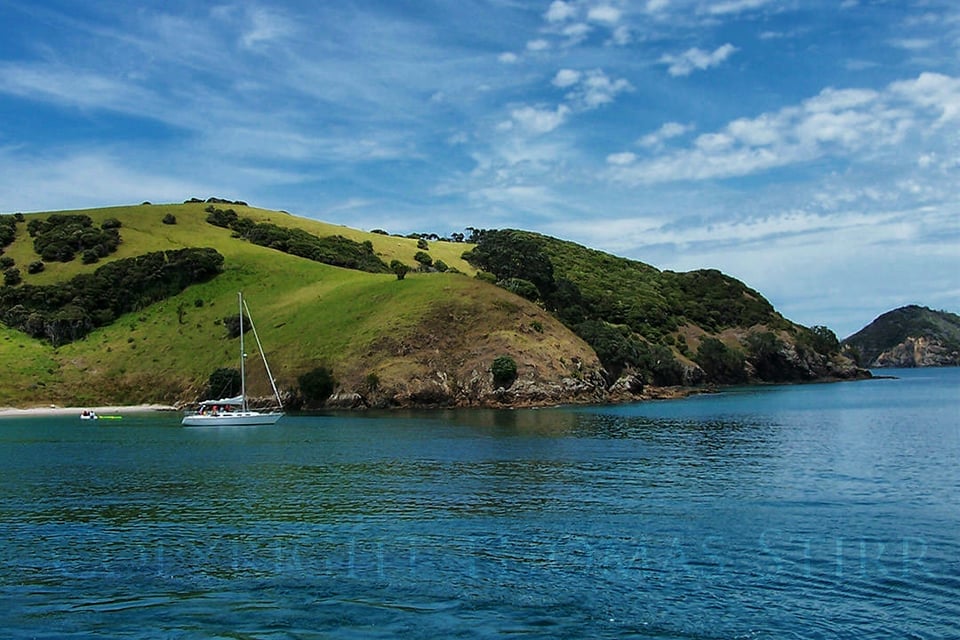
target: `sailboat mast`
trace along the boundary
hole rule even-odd
[[[247,405],[247,400],[245,386],[245,364],[244,341],[243,308],[243,303],[242,292],[238,292],[239,316],[240,344],[240,362],[241,384],[242,410],[245,412],[248,410]]]

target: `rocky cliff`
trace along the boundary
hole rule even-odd
[[[880,368],[888,367],[960,366],[960,316],[944,311],[937,311],[917,305],[908,305],[883,314],[868,325],[843,341],[844,350],[853,356],[864,366]]]

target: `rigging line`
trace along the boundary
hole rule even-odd
[[[281,409],[283,408],[281,399],[262,347],[261,341],[260,340],[247,304],[245,300],[243,300],[243,307],[245,308],[251,329],[253,333],[262,359],[273,391],[278,404]]]

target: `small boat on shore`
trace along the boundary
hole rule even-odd
[[[87,409],[81,411],[80,416],[80,420],[95,420],[99,419],[99,417],[94,410],[85,410]]]

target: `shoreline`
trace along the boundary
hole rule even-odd
[[[169,405],[149,404],[122,406],[65,407],[54,405],[40,406],[24,408],[8,407],[0,407],[0,417],[33,416],[49,416],[72,415],[79,417],[82,411],[92,411],[99,415],[122,414],[169,411],[178,411],[175,407]]]

